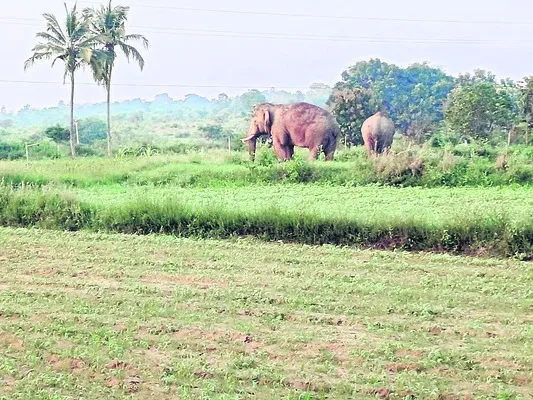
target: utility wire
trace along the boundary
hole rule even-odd
[[[159,87],[190,88],[194,89],[203,88],[232,89],[248,89],[252,88],[257,89],[271,89],[276,87],[274,86],[262,86],[228,85],[198,85],[176,84],[147,84],[125,83],[114,83],[113,86],[128,87]],[[65,83],[58,81],[41,81],[19,80],[11,80],[1,79],[0,84],[28,84],[51,85],[62,85]],[[309,87],[280,86],[280,89],[301,89],[299,90],[309,89]],[[92,86],[98,86],[98,84],[94,82],[78,82],[77,85]]]
[[[347,16],[310,14],[265,12],[204,8],[195,8],[174,6],[148,5],[136,3],[130,3],[129,7],[183,11],[219,13],[266,16],[287,17],[323,19],[331,19],[369,21],[398,22],[421,23],[440,23],[463,24],[478,24],[501,25],[525,25],[532,26],[533,22],[521,21],[486,21],[472,20],[450,19],[441,20],[435,19],[396,18]],[[101,2],[91,1],[78,1],[78,3],[97,5],[101,5]]]
[[[306,41],[352,42],[383,43],[428,44],[506,44],[533,45],[533,41],[521,40],[494,40],[446,38],[441,39],[437,38],[417,38],[383,37],[329,36],[302,34],[295,34],[259,32],[245,32],[218,30],[165,28],[145,26],[132,26],[131,28],[145,30],[146,33],[190,36],[221,37],[230,37],[237,38],[295,40]],[[33,19],[13,18],[0,17],[0,25],[4,24],[30,26],[41,26],[41,24],[31,23],[28,21],[37,21]],[[29,22],[21,22],[21,20],[27,21]]]

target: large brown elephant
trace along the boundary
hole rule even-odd
[[[259,104],[254,108],[247,138],[240,139],[248,143],[251,159],[255,160],[256,143],[258,136],[267,135],[271,138],[278,160],[283,161],[292,159],[295,146],[309,149],[309,159],[315,161],[321,149],[325,155],[326,160],[332,160],[336,150],[340,129],[333,115],[324,109],[308,103],[300,102],[300,103],[285,105],[266,103]]]
[[[380,154],[389,150],[392,144],[395,131],[394,122],[382,112],[379,111],[367,119],[366,119],[362,125],[361,130],[364,144],[367,150],[368,156]]]

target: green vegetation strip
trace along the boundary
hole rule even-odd
[[[431,399],[473,398],[478,399],[525,399],[531,397],[533,362],[533,319],[533,271],[531,263],[439,255],[364,251],[336,247],[267,243],[250,240],[191,240],[162,235],[145,236],[0,228],[0,354],[0,399],[58,399],[69,398],[102,399],[150,398],[211,399],[369,399],[377,397]]]
[[[32,227],[71,230],[90,230],[142,234],[157,233],[208,238],[223,238],[239,236],[253,236],[261,239],[314,244],[357,245],[378,248],[445,251],[461,253],[490,254],[528,258],[533,258],[532,189],[443,189],[317,186],[289,185],[209,189],[182,189],[169,187],[129,186],[105,186],[71,192],[54,188],[14,188],[6,186],[0,188],[0,224],[5,226]]]
[[[340,152],[334,163],[317,162],[311,165],[303,159],[308,155],[301,150],[294,161],[278,164],[271,149],[261,151],[255,164],[248,162],[248,154],[235,151],[231,157],[226,152],[214,151],[199,152],[181,155],[159,155],[151,157],[129,157],[113,159],[90,157],[73,160],[46,160],[28,163],[21,161],[0,161],[0,181],[13,186],[29,183],[36,185],[58,184],[84,188],[101,185],[122,184],[192,187],[243,186],[259,184],[294,183],[313,183],[358,186],[372,184],[409,187],[457,187],[530,186],[533,182],[533,154],[530,149],[517,146],[508,151],[504,149],[460,147],[449,150],[415,147],[407,149],[398,149],[398,154],[369,161],[362,148]]]

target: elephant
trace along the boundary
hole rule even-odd
[[[376,155],[381,153],[388,152],[392,144],[395,131],[394,123],[384,112],[379,111],[365,120],[361,128],[362,137],[369,157],[374,154]]]
[[[255,106],[252,112],[252,118],[247,137],[240,140],[244,143],[248,143],[249,152],[251,160],[255,160],[256,143],[258,136],[268,135],[279,161],[286,161],[293,158],[295,146],[309,149],[309,161],[317,160],[320,150],[324,153],[327,161],[333,160],[337,145],[337,141],[340,134],[340,128],[334,117],[330,112],[319,107],[305,102],[298,103],[285,105],[281,104],[262,103]]]

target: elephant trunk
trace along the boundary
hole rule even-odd
[[[255,160],[256,146],[257,139],[258,133],[257,129],[255,125],[251,124],[247,137],[240,140],[244,143],[248,142],[248,146],[250,158],[252,162]]]
[[[254,137],[248,141],[248,146],[250,158],[252,162],[255,161],[256,145],[257,139],[258,138]]]

